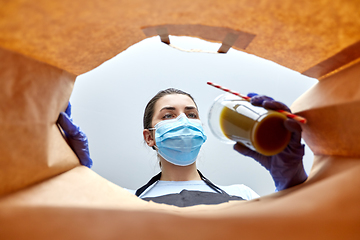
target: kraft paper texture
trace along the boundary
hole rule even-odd
[[[237,239],[360,239],[360,154],[359,141],[360,61],[360,34],[359,1],[343,0],[296,1],[280,0],[247,0],[233,1],[201,0],[167,1],[163,0],[105,1],[53,1],[1,0],[0,7],[0,239]],[[165,28],[169,34],[194,36],[212,41],[223,42],[240,50],[271,60],[296,71],[321,79],[314,87],[302,95],[291,107],[294,112],[307,118],[308,124],[302,125],[304,139],[316,156],[308,181],[301,185],[250,201],[224,203],[219,205],[181,208],[143,201],[81,165],[56,124],[59,113],[66,108],[76,76],[92,69],[138,42],[159,32],[158,28]]]
[[[304,0],[300,1],[290,0],[189,0],[177,1],[157,0],[153,1],[141,0],[110,0],[106,3],[98,0],[70,0],[56,1],[40,0],[35,2],[28,0],[0,0],[0,46],[23,54],[78,75],[91,70],[136,43],[146,38],[143,29],[167,25],[174,30],[173,34],[189,35],[220,42],[217,38],[224,36],[224,29],[244,33],[245,41],[251,35],[255,36],[248,46],[234,43],[235,48],[272,61],[301,73],[307,71],[310,76],[318,78],[360,57],[359,48],[359,36],[360,20],[359,16],[360,2],[355,0]],[[210,27],[211,33],[206,32]]]

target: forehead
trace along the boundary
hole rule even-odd
[[[196,106],[192,99],[189,96],[181,94],[170,94],[162,97],[156,102],[155,107],[155,112],[161,110],[161,108],[165,107],[166,106],[171,106],[177,108],[182,108],[186,106]]]

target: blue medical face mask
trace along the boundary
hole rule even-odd
[[[171,163],[175,165],[182,166],[186,166],[194,163],[199,153],[202,144],[206,141],[207,137],[203,130],[202,125],[200,120],[196,119],[188,119],[184,113],[183,113],[175,119],[168,120],[164,120],[156,124],[154,128],[150,129],[151,130],[156,129],[155,134],[156,148],[159,154],[166,160]]]

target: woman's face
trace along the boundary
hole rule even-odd
[[[171,94],[161,97],[156,103],[154,109],[154,113],[152,121],[152,128],[160,121],[173,119],[177,117],[183,113],[190,119],[199,119],[199,114],[196,106],[192,99],[186,95],[180,94]]]

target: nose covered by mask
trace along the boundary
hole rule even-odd
[[[186,166],[194,163],[199,153],[202,144],[206,141],[207,137],[203,130],[202,125],[200,120],[196,119],[188,119],[184,113],[183,113],[175,119],[168,120],[164,120],[156,124],[154,128],[156,130],[155,133],[156,148],[159,154],[166,160],[171,163],[175,165],[182,166]]]

